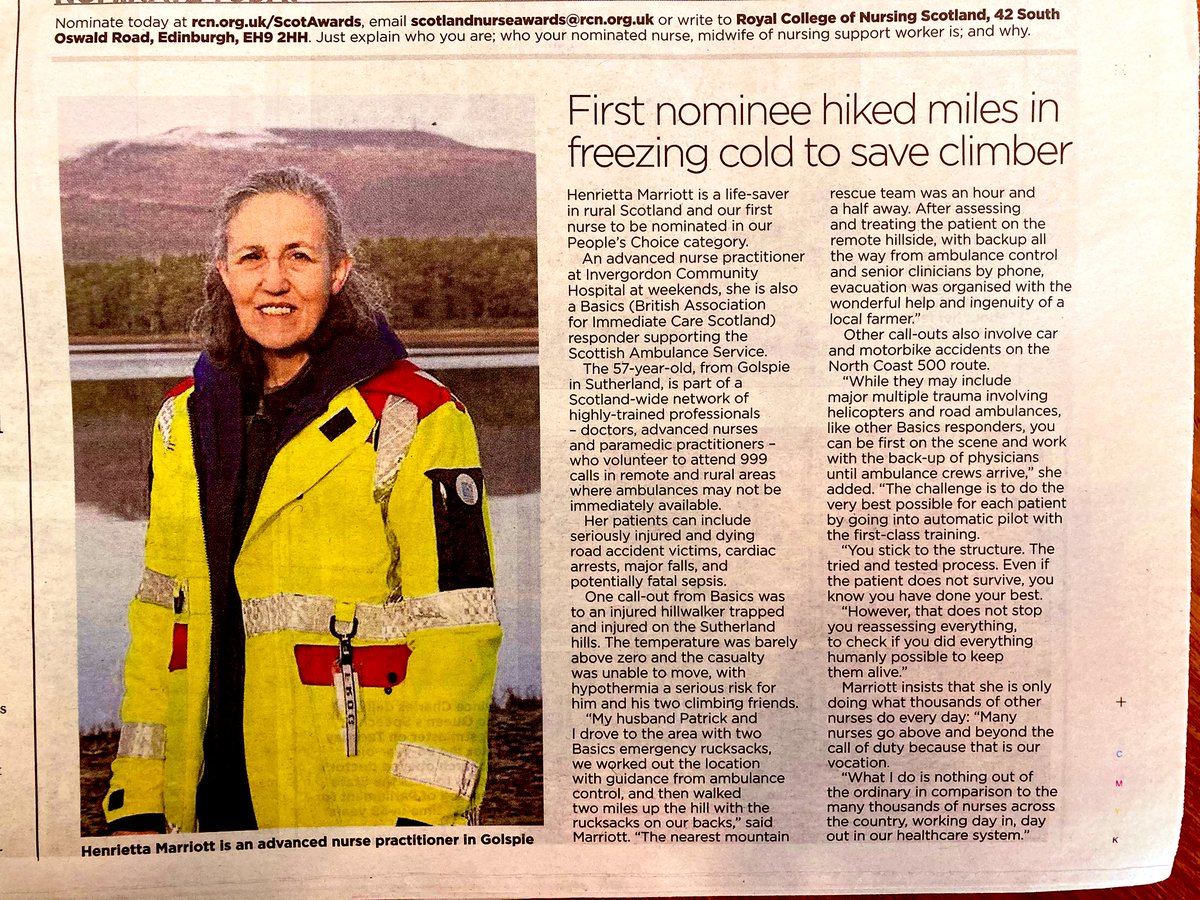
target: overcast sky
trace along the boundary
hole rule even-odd
[[[534,151],[533,102],[530,96],[433,96],[375,97],[145,97],[61,98],[59,110],[59,157],[73,156],[86,146],[104,141],[151,137],[182,126],[231,131],[276,127],[419,129],[437,133],[472,145]]]

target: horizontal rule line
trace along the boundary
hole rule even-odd
[[[69,9],[78,6],[85,8],[100,6],[129,6],[133,0],[91,0],[85,4],[84,0],[78,0],[63,2],[54,3],[55,8]],[[348,0],[286,0],[287,6],[282,9],[313,5],[345,5]],[[428,0],[353,0],[359,4],[401,5],[429,2]],[[724,3],[728,0],[656,0],[656,2],[695,3],[695,2]],[[479,0],[439,0],[442,4],[476,5]],[[550,2],[550,0],[493,0],[493,2],[508,3],[537,2]],[[185,0],[191,4],[204,4],[207,0]],[[579,0],[579,2],[600,2],[600,0]],[[178,4],[179,0],[173,1]]]
[[[1045,50],[945,51],[907,51],[840,53],[752,53],[704,54],[530,54],[478,54],[458,55],[396,54],[300,56],[292,55],[267,56],[148,56],[143,54],[127,56],[53,56],[50,61],[57,63],[76,62],[167,62],[184,63],[207,62],[318,62],[422,61],[547,60],[598,60],[663,61],[755,59],[761,60],[784,59],[839,59],[960,57],[1063,56],[1076,56],[1078,51],[1071,49]]]

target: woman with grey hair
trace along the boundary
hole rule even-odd
[[[216,831],[327,825],[462,824],[475,821],[483,795],[487,756],[487,722],[501,631],[496,619],[487,502],[473,427],[463,406],[446,388],[414,366],[380,312],[380,289],[354,267],[335,194],[322,180],[295,168],[256,173],[226,192],[196,327],[206,346],[191,377],[169,393],[155,422],[145,572],[131,608],[120,743],[104,808],[113,831]]]

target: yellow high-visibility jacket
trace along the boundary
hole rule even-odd
[[[403,818],[440,826],[472,822],[482,800],[486,775],[488,715],[501,636],[493,593],[490,528],[474,430],[467,412],[451,393],[404,359],[364,383],[347,387],[277,453],[268,473],[233,569],[245,627],[244,738],[247,776],[258,828],[395,824]],[[194,831],[209,696],[212,617],[210,577],[191,415],[194,387],[186,383],[163,404],[153,433],[151,510],[146,541],[145,573],[130,609],[131,642],[126,661],[120,744],[104,809],[109,820],[162,813],[170,830]],[[351,635],[348,660],[336,635]]]

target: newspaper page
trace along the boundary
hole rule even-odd
[[[10,153],[5,153],[0,411],[5,677],[0,702],[0,863],[4,892],[235,895],[503,896],[1073,889],[1161,880],[1170,873],[1181,820],[1186,693],[1197,47],[1191,6],[1050,0],[1024,7],[925,0],[550,3],[18,0],[1,11]]]

